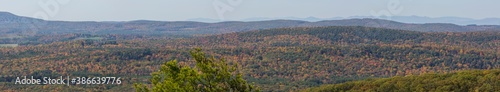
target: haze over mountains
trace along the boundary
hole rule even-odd
[[[500,18],[495,18],[475,19],[470,18],[454,17],[432,17],[412,16],[397,16],[385,17],[365,16],[352,16],[350,17],[339,17],[327,18],[307,17],[302,18],[296,17],[281,17],[275,18],[263,17],[259,17],[249,18],[238,20],[232,20],[235,21],[257,21],[274,20],[278,20],[282,19],[289,20],[298,20],[311,22],[315,22],[325,20],[332,20],[353,19],[364,19],[362,18],[382,19],[400,22],[409,23],[450,23],[460,25],[500,25]],[[187,21],[191,21],[206,22],[211,23],[220,22],[222,21],[217,19],[201,18],[196,18],[192,19],[188,19]]]
[[[38,19],[19,16],[6,12],[0,12],[0,34],[7,35],[27,35],[36,33],[47,34],[74,33],[99,34],[164,34],[183,35],[206,34],[215,34],[232,32],[236,32],[256,30],[273,28],[294,27],[304,27],[327,26],[356,26],[375,27],[395,29],[429,32],[456,32],[479,31],[496,31],[500,30],[500,26],[496,25],[470,25],[464,26],[447,23],[429,23],[421,24],[405,23],[393,21],[378,19],[367,18],[361,19],[324,20],[311,17],[302,19],[292,20],[277,20],[255,21],[246,22],[236,21],[230,21],[213,23],[209,23],[189,21],[154,21],[142,20],[122,22],[94,22],[90,21],[80,22],[54,21],[49,21]],[[422,17],[417,18],[409,17],[393,17],[393,19],[409,21],[425,22],[435,20]],[[439,18],[434,21],[446,20],[459,22],[468,21],[473,21],[469,19],[447,18]],[[490,22],[495,23],[497,19],[491,19]],[[316,22],[308,22],[310,21],[318,21]],[[487,23],[485,22],[477,22],[480,23]]]

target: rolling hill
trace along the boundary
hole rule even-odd
[[[260,21],[244,22],[232,21],[213,23],[207,23],[187,21],[150,21],[144,20],[120,22],[95,22],[91,21],[81,22],[55,21],[49,21],[19,16],[6,12],[0,12],[0,33],[4,36],[21,36],[39,34],[55,34],[74,33],[97,34],[162,34],[183,35],[206,34],[216,34],[234,32],[238,32],[264,29],[290,27],[308,27],[331,26],[358,26],[373,27],[394,29],[418,31],[429,32],[457,32],[480,31],[496,31],[500,30],[500,26],[488,25],[477,25],[463,26],[452,24],[439,23],[417,24],[411,24],[385,20],[377,19],[356,19],[334,20],[329,20],[314,22],[291,20],[278,20]]]
[[[13,48],[0,48],[0,74],[7,79],[0,82],[6,82],[14,76],[29,75],[36,75],[40,72],[51,73],[55,75],[88,76],[122,76],[127,84],[139,82],[145,82],[152,71],[157,70],[160,64],[166,61],[176,59],[184,64],[190,64],[184,61],[190,61],[188,51],[193,48],[201,48],[211,55],[224,58],[231,63],[237,63],[245,79],[254,83],[265,91],[284,91],[297,90],[327,84],[340,83],[353,80],[384,77],[414,75],[431,72],[440,73],[446,73],[472,69],[500,69],[499,60],[500,32],[423,32],[356,26],[330,26],[328,27],[302,27],[267,29],[179,39],[168,39],[161,37],[147,36],[139,37],[123,35],[114,35],[90,36],[94,38],[99,37],[103,39],[86,39],[63,41],[57,41],[52,43],[29,46],[20,46]],[[93,86],[76,87],[76,89],[90,89],[107,90],[128,89],[124,85],[107,87]],[[33,86],[29,89],[37,89],[42,87]],[[128,39],[120,39],[108,40],[114,38],[130,38]],[[53,37],[67,37],[63,35]],[[14,86],[8,83],[4,85]],[[12,87],[21,89],[23,87]],[[10,88],[1,88],[5,90]]]

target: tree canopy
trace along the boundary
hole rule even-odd
[[[159,71],[152,73],[152,77],[151,81],[152,85],[152,88],[148,88],[148,87],[141,84],[135,84],[136,91],[141,92],[147,92],[151,91],[158,92],[225,92],[258,92],[259,90],[252,85],[248,83],[243,79],[241,74],[236,70],[236,66],[229,66],[224,59],[217,59],[214,57],[207,57],[205,53],[200,50],[202,49],[195,49],[189,52],[196,62],[195,67],[191,67],[187,65],[181,65],[175,60],[164,63]]]
[[[329,85],[325,85],[320,87],[308,89],[302,91],[309,92],[342,92],[346,91],[363,92],[374,92],[372,91],[381,92],[468,92],[472,91],[479,92],[495,92],[500,91],[500,88],[497,87],[500,86],[500,70],[475,70],[473,71],[463,71],[455,73],[443,74],[426,74],[415,76],[410,76],[400,77],[400,76],[388,78],[374,79],[369,79],[362,81],[356,81],[343,83],[339,84]]]

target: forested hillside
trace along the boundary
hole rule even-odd
[[[346,91],[365,92],[429,92],[469,92],[473,91],[478,92],[489,92],[500,91],[500,88],[497,87],[500,86],[500,70],[484,70],[482,71],[476,70],[472,71],[463,71],[455,73],[443,74],[436,74],[434,73],[415,76],[415,75],[410,76],[385,78],[377,79],[369,79],[361,81],[348,82],[339,84],[331,85],[325,85],[320,87],[312,88],[302,91],[307,92],[342,92]]]
[[[266,29],[247,32],[230,33],[217,35],[188,38],[171,39],[167,37],[157,36],[96,35],[82,36],[74,36],[85,38],[49,42],[31,46],[20,46],[12,48],[0,48],[0,75],[4,77],[0,82],[9,82],[2,84],[10,87],[0,87],[0,90],[19,90],[42,89],[43,86],[18,87],[9,83],[14,76],[43,74],[52,73],[56,75],[87,76],[121,76],[125,79],[124,85],[104,86],[80,86],[72,88],[62,87],[58,89],[75,89],[94,88],[98,90],[128,91],[133,88],[130,84],[138,82],[147,83],[150,73],[154,70],[158,70],[160,65],[167,61],[175,59],[179,61],[190,61],[188,51],[193,48],[202,48],[206,53],[220,58],[224,58],[230,63],[237,63],[245,79],[256,84],[260,88],[265,91],[291,91],[313,87],[325,84],[340,83],[353,80],[384,77],[414,75],[431,72],[440,73],[447,73],[471,69],[500,69],[499,57],[500,32],[422,32],[354,26],[341,27],[336,25],[330,27],[305,27]],[[193,64],[188,62],[178,62],[182,64]],[[53,87],[45,90],[55,90]]]

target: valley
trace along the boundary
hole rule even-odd
[[[260,30],[183,38],[171,38],[162,36],[104,35],[73,34],[48,36],[52,37],[54,41],[46,40],[48,43],[0,49],[0,64],[1,74],[6,80],[1,81],[6,85],[13,86],[9,80],[16,76],[41,74],[37,72],[45,72],[46,75],[36,75],[38,76],[61,75],[82,76],[86,75],[97,76],[109,75],[123,77],[126,81],[120,86],[114,85],[103,88],[99,86],[81,86],[69,88],[61,88],[66,90],[87,89],[117,91],[133,90],[132,83],[147,83],[147,79],[151,72],[158,69],[160,64],[173,59],[189,65],[191,60],[188,51],[194,48],[202,48],[207,54],[226,59],[229,63],[238,64],[238,68],[243,73],[243,77],[251,83],[255,83],[260,88],[265,91],[281,91],[300,90],[325,84],[343,83],[348,81],[397,76],[416,75],[428,73],[451,73],[464,70],[475,69],[482,69],[487,70],[500,68],[498,64],[500,39],[500,33],[491,31],[473,32],[423,32],[356,26],[331,26],[329,27],[301,27],[266,29]],[[28,88],[20,87],[1,88],[1,90],[28,90]],[[43,86],[30,86],[29,89],[38,89]],[[35,42],[45,37],[41,36]],[[61,40],[70,38],[74,40]]]

